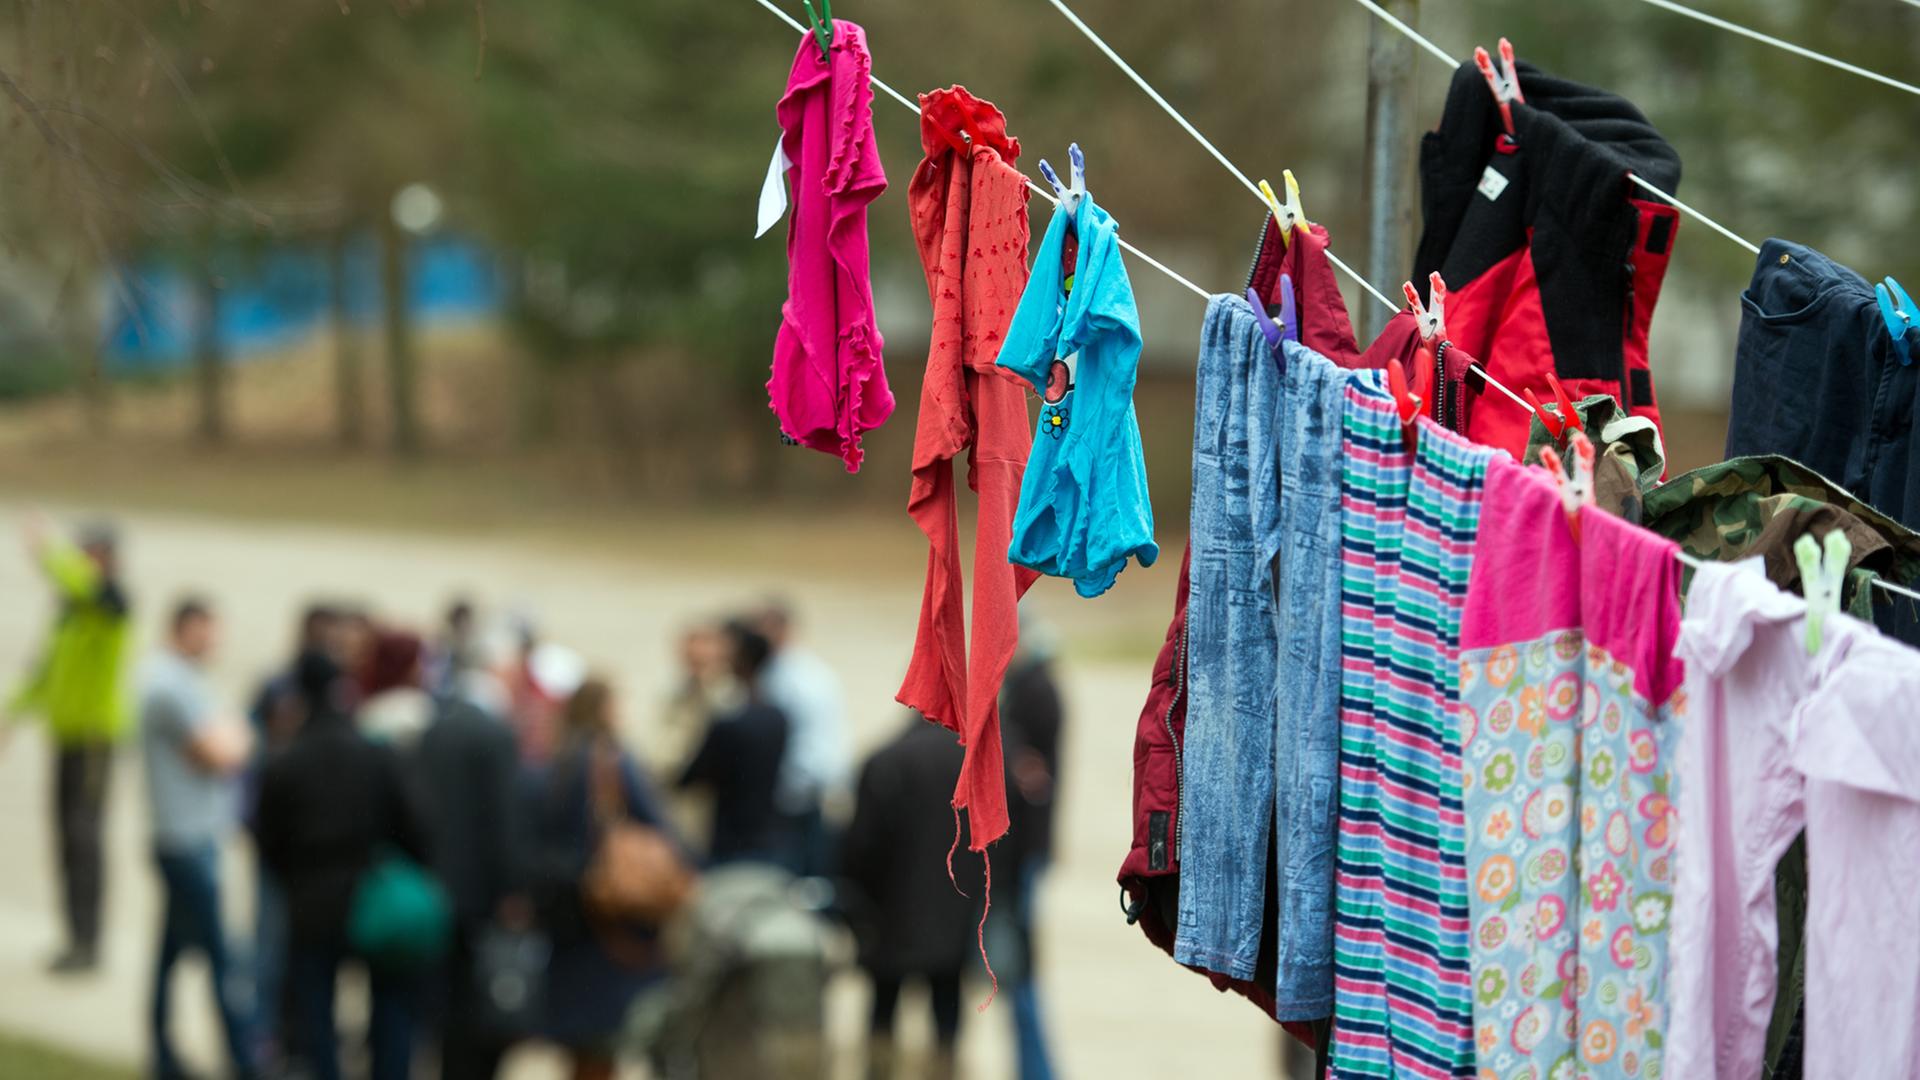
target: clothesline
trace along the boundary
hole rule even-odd
[[[1204,300],[1211,300],[1211,294],[1187,278],[1134,245],[1123,237],[1115,236],[1119,246]],[[917,115],[921,113],[920,106],[876,76],[869,74],[871,86],[881,91]],[[805,34],[809,32],[807,28],[770,0],[755,1],[798,32]],[[1028,188],[1053,205],[1058,205],[1058,199],[1023,173],[1022,177]]]
[[[1223,165],[1259,196],[1258,188],[1244,174],[1105,43],[1060,0],[1050,1]],[[1122,248],[1206,301],[1213,299],[1210,293],[1123,238],[1115,237]],[[1329,261],[1391,310],[1400,309],[1353,269],[1326,251]],[[1475,363],[1468,368],[1522,409],[1533,412],[1533,406]],[[870,72],[869,83],[914,113],[920,115],[920,106]],[[1445,53],[1367,0],[1355,0],[1377,12],[1428,49],[1443,57]],[[770,0],[755,1],[800,34],[809,30]],[[1874,577],[1872,584],[1920,602],[1920,593]],[[1058,198],[1023,174],[1027,187],[1057,207]],[[1696,569],[1703,565],[1701,561],[1676,550],[1676,559]],[[1693,211],[1673,200],[1684,211]],[[1726,233],[1740,243],[1739,237]]]
[[[1772,46],[1782,50],[1880,83],[1920,97],[1920,86],[1904,82],[1862,67],[1693,9],[1669,0],[1640,0],[1650,5]]]
[[[1754,255],[1758,255],[1760,250],[1757,245],[1688,204],[1632,173],[1627,173],[1629,181],[1663,200]],[[1457,66],[1458,62],[1443,49],[1371,0],[1354,0],[1408,39],[1451,67]],[[1919,6],[1920,0],[1910,0]]]

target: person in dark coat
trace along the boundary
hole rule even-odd
[[[449,1080],[491,1080],[517,1032],[491,1031],[476,974],[476,949],[490,927],[529,928],[533,923],[527,878],[532,809],[519,780],[517,744],[506,723],[468,702],[443,696],[436,701],[434,718],[419,738],[408,761],[435,860],[432,867],[452,903],[454,932],[449,955],[442,968],[440,1041],[441,1075]]]
[[[777,790],[789,737],[787,716],[764,698],[759,680],[772,655],[770,640],[743,622],[733,620],[725,626],[734,673],[744,692],[743,701],[716,716],[678,783],[680,788],[705,787],[713,793],[713,821],[708,861],[713,864],[754,860],[770,862],[793,869],[803,861],[799,848],[804,839],[791,831],[777,807]]]
[[[1019,646],[1003,681],[1001,700],[1002,730],[1012,795],[1009,836],[992,848],[996,869],[1010,870],[999,878],[1013,883],[1012,895],[991,911],[998,925],[990,924],[987,933],[997,969],[1011,997],[1020,1080],[1051,1080],[1053,1073],[1038,988],[1037,926],[1039,884],[1052,856],[1055,809],[1065,711],[1053,663],[1053,636],[1049,628],[1021,612]]]
[[[554,942],[548,977],[546,1037],[570,1051],[574,1080],[610,1080],[615,1074],[615,1041],[636,995],[665,974],[653,928],[599,923],[587,913],[580,886],[600,846],[607,809],[595,798],[595,761],[617,760],[619,812],[634,822],[671,833],[635,758],[617,743],[617,703],[608,683],[598,677],[585,680],[563,707],[558,748],[543,780],[537,824],[539,909]]]
[[[338,970],[349,958],[347,925],[354,893],[363,874],[382,850],[399,850],[422,864],[430,863],[424,832],[393,751],[360,737],[343,706],[348,694],[339,665],[321,653],[306,653],[297,662],[296,683],[308,716],[290,744],[270,757],[263,770],[253,828],[260,857],[285,888],[291,945],[289,976],[300,1033],[295,1043],[315,1080],[338,1080],[340,1070],[333,1002]],[[414,989],[408,978],[370,971],[372,1006],[368,1035],[374,1080],[404,1080],[410,1072],[413,1036]]]
[[[957,823],[951,800],[965,754],[950,732],[913,714],[906,729],[864,763],[858,782],[856,808],[842,846],[842,878],[853,894],[860,963],[872,979],[874,989],[869,1042],[869,1076],[890,1076],[894,1057],[892,1033],[899,994],[906,980],[921,979],[929,986],[937,1045],[933,1059],[933,1075],[951,1077],[961,1017],[961,974],[974,945],[977,897],[982,895],[979,859],[964,852],[966,837],[963,831],[949,880],[947,856],[954,849]]]

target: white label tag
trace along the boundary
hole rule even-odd
[[[782,136],[776,143],[758,202],[756,239],[762,236],[774,226],[784,214],[788,206],[788,196],[784,173],[793,166],[784,151]]]
[[[1478,192],[1491,201],[1497,200],[1509,184],[1509,179],[1497,171],[1489,164],[1484,171],[1477,187]]]

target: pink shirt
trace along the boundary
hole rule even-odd
[[[1687,662],[1690,707],[1676,764],[1679,811],[1669,976],[1668,1076],[1759,1076],[1777,980],[1773,867],[1799,830],[1806,829],[1809,857],[1805,1058],[1809,1077],[1920,1077],[1920,817],[1920,655],[1846,616],[1831,617],[1820,654],[1809,658],[1804,643],[1804,603],[1747,569],[1709,564],[1694,576],[1679,647]]]
[[[887,421],[895,403],[886,381],[870,283],[867,208],[887,183],[875,143],[871,115],[870,56],[861,26],[835,19],[831,60],[823,59],[814,35],[803,34],[777,115],[784,132],[782,145],[792,165],[793,207],[788,231],[789,286],[767,386],[769,402],[784,435],[809,448],[839,455],[853,473],[862,460],[861,435]]]

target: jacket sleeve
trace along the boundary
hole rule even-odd
[[[731,755],[727,746],[727,725],[724,721],[710,724],[697,749],[680,776],[676,786],[681,789],[713,784],[726,768]]]
[[[860,773],[857,790],[855,811],[841,842],[841,873],[844,878],[857,886],[870,900],[892,847],[889,824],[894,817],[885,779],[876,759],[869,760]]]
[[[286,779],[278,758],[271,756],[263,767],[259,781],[257,799],[251,824],[257,850],[262,863],[277,874],[283,874],[287,868]]]
[[[412,784],[408,783],[399,756],[382,746],[381,760],[388,840],[421,865],[431,865],[431,846],[422,810]]]
[[[61,597],[66,601],[79,602],[91,600],[98,594],[102,581],[98,567],[77,547],[65,541],[50,541],[41,552],[40,558],[42,569]]]

